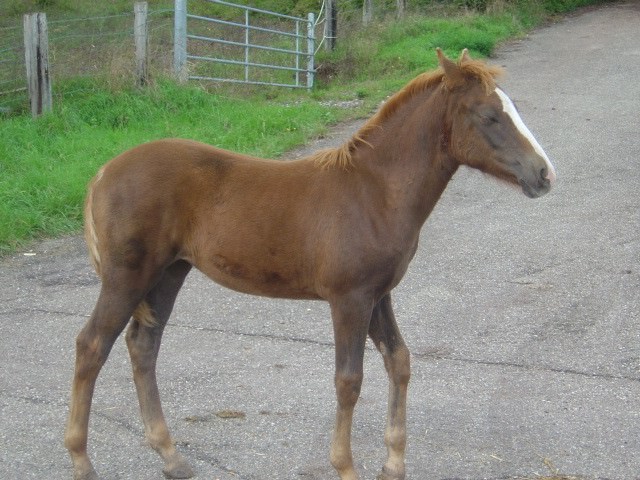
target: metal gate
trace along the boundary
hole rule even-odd
[[[175,0],[174,66],[176,75],[182,80],[190,79],[263,85],[270,85],[299,88],[312,88],[314,79],[314,38],[315,16],[310,12],[307,18],[295,17],[219,0],[198,0],[223,7],[228,14],[225,18],[192,14],[187,11],[187,0]]]

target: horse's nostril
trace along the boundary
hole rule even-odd
[[[543,167],[540,171],[540,177],[544,179],[546,179],[548,175],[548,171],[547,167]]]

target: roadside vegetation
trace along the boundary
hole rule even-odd
[[[435,46],[455,57],[466,47],[474,57],[488,57],[500,42],[519,36],[557,15],[598,0],[546,0],[539,2],[520,0],[454,0],[447,2],[423,0],[424,8],[416,9],[401,22],[390,17],[357,31],[350,29],[347,38],[341,38],[334,53],[320,53],[316,63],[319,68],[317,86],[310,92],[270,88],[179,85],[169,78],[157,76],[151,86],[139,89],[122,82],[85,78],[54,81],[54,112],[34,120],[27,112],[0,117],[0,254],[15,251],[34,239],[78,232],[82,223],[82,205],[86,184],[101,165],[120,152],[137,144],[164,137],[190,138],[244,153],[276,159],[289,149],[323,133],[329,124],[369,114],[381,100],[419,73],[435,67]],[[19,16],[26,10],[43,9],[48,12],[73,14],[84,1],[56,0],[5,1],[0,8],[0,16]],[[111,2],[88,2],[84,14],[112,13],[130,8],[130,1],[119,0]],[[297,14],[319,8],[314,0],[295,1],[277,2]],[[249,2],[263,8],[274,8],[267,0]]]

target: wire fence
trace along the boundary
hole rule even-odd
[[[134,15],[133,10],[129,13],[88,17],[47,20],[48,34],[50,73],[53,79],[54,97],[61,94],[55,82],[68,81],[76,85],[75,89],[65,89],[66,94],[82,90],[87,83],[81,80],[85,78],[101,79],[114,87],[133,83],[135,74]],[[23,26],[19,25],[0,27],[0,113],[21,112],[28,108],[24,52]],[[148,68],[151,75],[171,72],[173,45],[173,9],[150,9],[147,16],[148,46]]]
[[[64,21],[49,21],[50,54],[54,70],[54,74],[63,78],[89,76],[103,76],[114,81],[129,79],[133,78],[133,67],[135,63],[133,13]],[[168,71],[171,65],[173,42],[173,9],[149,10],[147,20],[149,62],[151,70],[160,71]]]
[[[134,13],[133,2],[131,12],[109,15],[60,19],[48,18],[50,72],[52,77],[54,104],[56,97],[62,94],[57,85],[65,81],[65,95],[90,87],[88,82],[82,82],[83,78],[101,79],[114,87],[135,83]],[[327,49],[327,12],[331,4],[335,6],[337,28],[331,35],[344,44],[352,33],[360,29],[365,21],[365,8],[370,7],[368,14],[373,22],[390,18],[398,13],[398,0],[321,0],[307,5],[316,6],[314,32],[316,51]],[[13,25],[0,25],[0,113],[27,111],[28,107],[24,58],[24,39],[21,19],[16,18]],[[174,28],[174,8],[153,8],[152,2],[147,15],[148,49],[148,69],[150,76],[173,74]],[[406,14],[458,3],[478,2],[481,0],[407,0],[404,6]],[[214,15],[226,20],[232,14],[211,2],[191,0],[188,8],[198,15]],[[226,49],[234,55],[240,55],[229,45],[214,46],[209,42],[194,43],[194,55],[214,56],[213,48]],[[212,36],[212,23],[192,21],[191,32],[195,35]],[[216,36],[228,35],[230,40],[240,43],[245,40],[235,38],[236,33],[226,32],[224,25],[216,25]],[[260,18],[260,14],[256,14],[251,23],[263,21],[266,29],[277,28],[272,19]],[[293,48],[281,39],[273,38],[273,46],[286,50]],[[280,60],[277,52],[265,52],[277,64]],[[224,69],[245,68],[229,64]],[[268,32],[257,32],[263,36],[268,37]],[[264,41],[267,45],[270,40],[265,37]]]
[[[24,60],[24,52],[23,29],[21,25],[0,27],[0,113],[12,110],[15,106],[26,104],[27,99],[26,84],[26,74]]]

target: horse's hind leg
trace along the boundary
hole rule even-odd
[[[165,463],[163,471],[168,478],[191,478],[194,472],[173,445],[162,410],[156,378],[156,362],[164,328],[172,310],[174,302],[186,276],[191,269],[191,265],[183,261],[178,261],[166,269],[157,285],[149,292],[133,314],[134,320],[130,323],[126,336],[126,340],[132,363],[134,379],[145,429],[145,435],[149,443],[162,457]]]
[[[388,410],[385,438],[388,454],[387,460],[377,480],[401,480],[405,478],[406,413],[406,403],[407,389],[410,376],[410,355],[397,326],[392,308],[390,295],[386,294],[374,308],[369,329],[369,335],[382,355],[389,380],[389,387]]]
[[[97,377],[110,352],[115,341],[129,320],[135,306],[140,300],[134,289],[127,288],[128,282],[121,278],[122,282],[103,283],[100,294],[92,315],[76,338],[76,359],[69,416],[65,436],[65,444],[72,458],[75,480],[93,480],[98,478],[87,454],[87,441],[89,417],[93,393]]]

